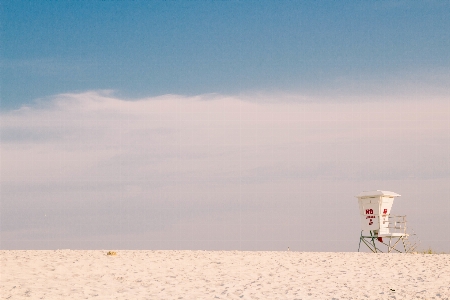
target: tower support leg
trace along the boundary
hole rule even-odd
[[[361,233],[359,243],[358,252],[360,252],[360,248],[362,239],[363,239],[362,234],[363,231],[361,231]]]

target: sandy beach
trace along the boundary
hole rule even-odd
[[[92,298],[103,299],[450,299],[450,255],[342,253],[321,253],[286,251],[282,252],[206,251],[118,251],[116,256],[106,256],[107,250],[47,250],[29,251],[10,250],[0,251],[1,263],[1,299],[88,299]]]

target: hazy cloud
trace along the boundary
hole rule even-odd
[[[316,224],[318,213],[344,227],[344,237],[352,238],[359,230],[357,207],[353,196],[363,189],[402,189],[393,191],[409,195],[416,207],[421,205],[419,195],[427,194],[425,187],[433,187],[433,193],[440,193],[433,206],[423,207],[431,214],[447,209],[450,192],[446,186],[450,177],[450,104],[447,98],[438,95],[425,100],[419,96],[406,102],[387,96],[378,101],[364,99],[335,102],[289,94],[225,96],[214,94],[189,97],[172,95],[134,100],[119,99],[110,91],[91,91],[77,94],[61,94],[34,105],[1,114],[1,151],[2,247],[53,247],[81,239],[79,247],[104,247],[120,241],[125,248],[144,247],[278,249],[277,240],[283,240],[306,250],[353,250],[336,240],[327,241],[325,235],[312,228],[326,229],[326,225]],[[449,246],[449,239],[438,243],[440,248]],[[416,189],[419,181],[423,190]]]

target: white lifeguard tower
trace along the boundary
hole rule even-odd
[[[417,243],[411,244],[408,240],[409,234],[406,233],[406,216],[394,216],[390,215],[391,210],[395,197],[402,196],[394,192],[377,190],[375,191],[365,191],[356,196],[358,199],[361,221],[361,229],[362,227],[358,251],[359,252],[362,241],[373,253],[384,252],[389,253],[393,251],[401,253],[407,253],[415,250]],[[403,249],[397,247],[403,244]]]

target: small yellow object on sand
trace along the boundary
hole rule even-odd
[[[107,255],[112,255],[110,256],[115,255],[116,255],[118,254],[114,251],[109,251],[108,250]]]

